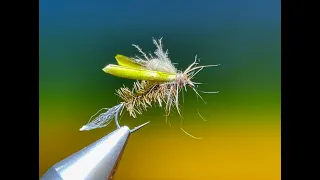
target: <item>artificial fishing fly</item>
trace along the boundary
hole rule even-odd
[[[138,56],[132,57],[127,57],[123,55],[116,55],[115,58],[118,64],[119,65],[110,64],[101,69],[106,73],[122,78],[137,80],[133,85],[132,90],[125,86],[115,91],[116,95],[120,97],[122,101],[119,105],[117,105],[110,109],[106,108],[106,112],[102,113],[97,117],[92,120],[92,116],[87,125],[86,123],[79,131],[86,131],[107,126],[114,117],[117,126],[119,129],[118,114],[121,114],[122,110],[126,109],[132,117],[136,118],[137,114],[142,114],[142,112],[147,110],[147,108],[152,106],[153,103],[159,104],[159,106],[165,108],[166,116],[168,116],[172,108],[176,109],[180,116],[179,99],[179,93],[187,90],[187,86],[189,87],[202,99],[196,88],[199,83],[193,82],[193,78],[202,70],[207,67],[218,66],[219,65],[213,65],[199,66],[199,62],[196,55],[193,63],[184,71],[177,70],[168,56],[168,50],[164,51],[162,43],[162,37],[158,41],[153,38],[153,42],[156,47],[154,54],[149,53],[148,56],[139,46],[132,44],[142,55],[142,57]],[[217,92],[202,92],[205,93],[219,93]]]

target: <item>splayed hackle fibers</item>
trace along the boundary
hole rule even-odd
[[[219,93],[217,92],[198,92],[197,87],[200,83],[193,82],[192,80],[203,68],[219,65],[213,65],[199,66],[199,61],[196,55],[193,63],[184,71],[177,70],[168,56],[168,50],[163,51],[162,38],[157,41],[153,38],[153,42],[156,47],[154,54],[149,53],[148,56],[138,45],[133,45],[142,55],[141,57],[137,56],[129,58],[121,55],[117,55],[116,58],[120,66],[114,65],[109,65],[104,68],[104,71],[110,74],[123,78],[136,79],[131,89],[125,86],[116,90],[116,95],[121,98],[121,103],[111,108],[104,108],[100,110],[107,110],[95,118],[91,117],[88,123],[81,128],[80,131],[90,130],[107,126],[114,117],[117,126],[120,127],[118,120],[118,115],[121,114],[124,108],[131,116],[135,118],[140,115],[149,108],[156,104],[165,109],[166,116],[168,116],[173,108],[175,108],[181,117],[179,105],[179,94],[184,91],[187,91],[187,86],[193,90],[198,97],[202,98],[199,93]],[[191,136],[191,135],[182,129],[186,133]],[[125,74],[130,71],[130,74]]]

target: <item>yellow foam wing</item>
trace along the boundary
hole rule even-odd
[[[118,64],[121,66],[135,68],[140,69],[138,68],[142,68],[142,65],[137,63],[138,62],[135,62],[130,58],[123,55],[118,54],[115,56],[115,60],[116,59]]]
[[[139,68],[134,68],[127,66],[123,66],[110,64],[101,69],[106,73],[122,78],[137,80],[143,80],[161,82],[165,82],[174,81],[176,78],[176,74],[172,74],[164,72],[148,70]]]

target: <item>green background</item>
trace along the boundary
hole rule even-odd
[[[126,114],[121,120],[121,124],[133,127],[150,120],[151,123],[132,136],[122,159],[115,179],[280,179],[280,140],[281,72],[280,1],[216,1],[199,3],[184,1],[180,3],[168,1],[159,2],[127,1],[49,1],[41,0],[40,5],[40,124],[40,160],[39,177],[55,163],[89,144],[115,129],[115,124],[111,123],[108,127],[87,132],[80,132],[79,128],[86,123],[90,117],[103,107],[111,107],[120,102],[114,91],[124,84],[131,88],[133,81],[121,79],[102,72],[104,65],[117,63],[113,57],[117,54],[132,56],[139,53],[130,44],[138,44],[144,51],[151,52],[156,48],[152,43],[152,37],[158,38],[163,37],[164,48],[169,50],[169,56],[174,63],[178,63],[177,68],[183,70],[192,63],[196,54],[201,58],[201,64],[222,64],[219,66],[205,69],[197,75],[195,81],[205,83],[198,88],[204,91],[219,91],[219,94],[201,94],[207,104],[197,100],[194,92],[189,89],[182,104],[183,126],[186,131],[202,140],[193,139],[180,130],[180,116],[174,111],[169,118],[172,127],[165,123],[164,110],[160,108],[153,108],[134,119]],[[199,111],[207,121],[203,121],[198,115]]]

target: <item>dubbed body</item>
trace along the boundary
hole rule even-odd
[[[119,54],[114,57],[119,65],[111,64],[104,66],[103,71],[114,76],[122,78],[137,80],[134,84],[132,89],[125,87],[116,90],[116,94],[122,99],[121,108],[125,108],[129,112],[130,116],[134,117],[138,114],[142,114],[142,111],[147,110],[147,108],[152,106],[152,104],[157,103],[161,107],[165,105],[166,117],[170,114],[171,109],[175,107],[181,117],[179,106],[179,93],[187,90],[187,86],[190,87],[202,100],[202,98],[197,91],[196,86],[198,83],[192,81],[195,75],[200,72],[203,68],[217,65],[198,66],[198,60],[196,55],[194,61],[185,71],[177,70],[168,56],[168,50],[164,51],[161,43],[162,38],[157,41],[153,38],[153,42],[156,47],[154,54],[147,55],[139,46],[134,45],[142,55],[142,56],[129,57]],[[117,115],[113,115],[111,119],[110,114],[104,114],[109,117],[104,121],[109,121],[114,117],[116,117],[116,121],[118,125]],[[101,126],[94,124],[95,120],[94,119],[89,127],[96,125],[97,128]],[[213,94],[218,92],[209,92]]]

